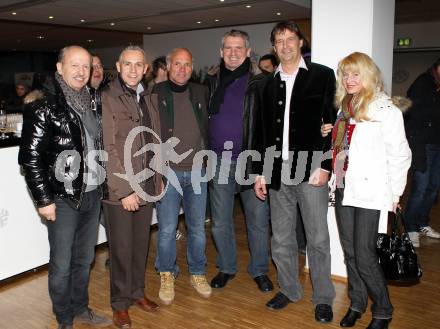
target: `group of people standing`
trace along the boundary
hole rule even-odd
[[[91,71],[102,67],[88,52],[79,46],[68,46],[60,52],[54,83],[46,90],[31,93],[27,98],[19,160],[39,214],[47,220],[50,248],[49,291],[59,328],[72,328],[73,323],[84,322],[99,326],[111,325],[111,321],[89,309],[87,290],[102,203],[109,246],[112,322],[119,328],[131,328],[129,308],[134,305],[147,312],[157,311],[159,306],[145,295],[145,275],[153,200],[144,197],[143,191],[154,198],[158,221],[157,249],[155,266],[160,276],[159,298],[163,304],[171,304],[175,298],[174,283],[179,271],[176,261],[176,230],[181,203],[184,209],[187,232],[187,258],[190,283],[203,298],[209,297],[214,289],[225,287],[238,271],[233,211],[235,196],[238,192],[244,208],[250,254],[248,272],[263,293],[275,289],[268,275],[270,255],[269,236],[272,227],[271,254],[277,268],[279,291],[265,304],[269,309],[279,310],[303,298],[303,291],[299,281],[298,248],[296,239],[297,205],[304,221],[316,321],[332,322],[335,292],[331,277],[331,260],[327,218],[329,177],[333,169],[337,177],[336,212],[348,272],[350,307],[340,324],[350,328],[367,308],[368,294],[373,299],[371,329],[387,328],[393,312],[383,274],[377,262],[374,246],[381,212],[395,211],[404,189],[411,156],[403,127],[402,114],[384,92],[379,69],[366,54],[354,53],[340,61],[336,79],[330,68],[304,60],[300,52],[305,38],[294,21],[276,23],[269,37],[280,63],[274,74],[254,75],[250,59],[251,49],[248,35],[245,31],[231,30],[222,37],[220,52],[221,60],[218,72],[208,77],[206,86],[190,82],[193,66],[192,53],[186,48],[175,48],[165,57],[168,80],[160,81],[148,88],[141,81],[148,68],[143,48],[131,45],[122,51],[116,64],[118,76],[103,89],[98,84],[87,86]],[[217,251],[218,272],[209,284],[206,275],[206,246],[205,215],[208,189],[212,219],[212,233]],[[147,146],[169,144],[160,156],[167,159],[165,167],[157,163],[158,155]],[[236,182],[242,172],[250,185]],[[258,151],[259,156],[246,155],[249,150]]]

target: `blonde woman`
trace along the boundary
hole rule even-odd
[[[387,288],[387,284],[378,262],[375,248],[379,227],[386,228],[387,211],[395,211],[399,204],[399,199],[405,189],[407,173],[411,162],[411,153],[406,139],[401,111],[384,92],[380,70],[369,56],[363,53],[355,52],[341,60],[338,66],[337,77],[336,103],[340,110],[332,134],[334,171],[336,178],[336,215],[341,243],[344,253],[348,276],[348,295],[351,303],[349,309],[339,324],[343,327],[352,327],[366,310],[369,296],[372,300],[372,320],[366,329],[386,329],[391,320],[393,311]],[[324,125],[322,129],[323,134],[328,133],[332,125]]]

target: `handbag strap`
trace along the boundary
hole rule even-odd
[[[404,219],[402,212],[400,208],[397,208],[396,213],[393,213],[393,220],[392,231],[396,233],[400,227],[402,231],[402,233],[407,233],[407,232]]]

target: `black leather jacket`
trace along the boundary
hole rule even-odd
[[[258,131],[255,126],[257,121],[254,115],[255,111],[253,111],[259,94],[257,90],[258,82],[262,81],[267,76],[263,74],[254,75],[251,71],[247,88],[246,89],[244,101],[243,122],[242,151],[247,150],[257,150],[256,145],[257,141],[253,134]],[[210,102],[219,83],[220,74],[218,73],[215,75],[207,75],[205,83],[209,88],[210,96],[209,98]],[[246,168],[245,179],[248,179],[250,173],[252,168],[252,163],[249,159],[246,164]],[[210,118],[215,113],[209,113]],[[246,186],[241,187],[246,189]],[[251,186],[247,186],[249,189]]]
[[[69,106],[57,81],[53,80],[52,84],[42,91],[33,91],[25,100],[23,130],[18,161],[23,169],[27,185],[37,207],[43,207],[53,203],[55,196],[61,197],[75,209],[79,209],[86,186],[83,178],[86,172],[84,159],[86,146],[85,129],[77,113]],[[69,151],[72,155],[66,158],[67,164],[62,167],[62,171],[56,169],[57,157],[64,151]],[[79,164],[79,170],[73,171],[73,163]]]

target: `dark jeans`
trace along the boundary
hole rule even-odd
[[[337,188],[335,194],[335,210],[340,239],[344,254],[348,277],[348,295],[351,301],[350,309],[362,313],[366,311],[369,294],[373,302],[371,309],[374,318],[387,319],[392,317],[393,309],[389,297],[386,280],[379,264],[376,249],[380,211],[369,209],[347,206],[342,206],[343,194],[343,189]]]
[[[56,198],[56,221],[47,221],[50,252],[48,284],[50,297],[53,305],[53,310],[59,323],[64,324],[72,324],[74,316],[86,310],[89,302],[88,291],[90,268],[94,258],[94,249],[96,244],[100,214],[100,204],[101,194],[99,189],[84,194],[80,210],[75,210],[60,198]]]
[[[410,195],[407,203],[405,215],[405,223],[407,231],[412,232],[418,231],[422,227],[429,226],[429,214],[436,200],[438,192],[440,188],[440,145],[426,145],[426,169],[424,172],[418,171],[414,171],[413,175]]]
[[[110,270],[111,305],[113,310],[128,310],[134,301],[144,297],[145,279],[146,266],[149,247],[150,227],[152,215],[152,204],[148,203],[144,206],[139,207],[138,211],[131,212],[123,209],[122,205],[114,205],[103,203],[103,207],[106,224],[106,230],[109,244]]]
[[[218,253],[216,262],[220,272],[231,274],[237,273],[237,263],[236,244],[234,220],[234,204],[238,186],[235,180],[236,166],[236,162],[232,162],[228,172],[220,172],[220,157],[217,162],[215,178],[210,182],[209,188],[211,207],[212,221],[212,233]],[[269,269],[269,207],[267,202],[259,200],[252,189],[239,192],[245,213],[248,241],[251,258],[248,267],[248,271],[253,278],[267,274]]]

